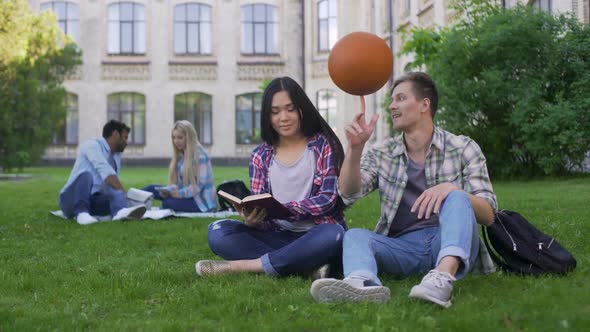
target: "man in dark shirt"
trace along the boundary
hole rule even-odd
[[[468,137],[454,135],[434,125],[433,118],[437,109],[438,96],[434,82],[426,73],[415,72],[406,74],[394,82],[390,108],[394,127],[403,134],[388,139],[380,146],[374,147],[361,157],[364,146],[373,131],[378,118],[375,114],[368,124],[365,120],[365,102],[361,96],[362,110],[345,130],[348,142],[348,148],[339,178],[339,193],[347,205],[379,188],[381,197],[381,216],[374,232],[363,229],[352,229],[345,233],[343,245],[343,263],[345,279],[318,279],[312,284],[311,294],[319,302],[354,301],[366,301],[387,302],[390,297],[390,289],[382,285],[377,275],[379,270],[399,278],[414,275],[426,274],[421,283],[411,288],[410,297],[426,300],[448,308],[451,304],[451,295],[454,281],[463,277],[472,269],[479,253],[482,265],[493,271],[493,265],[486,251],[481,251],[477,224],[492,224],[497,203],[488,174],[485,159],[479,146]]]

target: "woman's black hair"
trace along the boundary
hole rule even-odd
[[[273,95],[281,91],[286,91],[295,107],[299,110],[300,122],[302,132],[305,137],[311,137],[319,133],[323,134],[327,139],[332,149],[334,159],[336,164],[337,174],[339,177],[341,168],[344,158],[344,151],[341,143],[337,136],[328,124],[320,114],[303,89],[296,81],[289,77],[280,77],[272,80],[265,90],[262,97],[261,114],[261,137],[264,142],[271,145],[276,145],[279,140],[279,136],[272,126],[271,119]],[[345,206],[339,196],[337,204],[338,210],[343,210]]]

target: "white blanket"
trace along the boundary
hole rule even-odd
[[[156,207],[146,211],[142,219],[152,219],[157,220],[169,217],[201,218],[227,218],[227,217],[239,215],[237,212],[233,211],[209,212],[198,212],[194,213],[186,212],[176,212],[172,210],[168,209],[160,209]],[[63,219],[68,219],[60,209],[55,211],[49,211],[53,215],[59,217]],[[100,221],[110,221],[112,216],[108,215],[106,216],[93,216]]]

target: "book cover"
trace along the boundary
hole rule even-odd
[[[291,211],[278,201],[270,194],[266,193],[255,195],[250,195],[241,199],[222,190],[218,190],[218,194],[232,203],[233,203],[248,210],[252,210],[256,208],[261,209],[267,209],[267,219],[276,219],[274,218],[283,219],[292,216]]]

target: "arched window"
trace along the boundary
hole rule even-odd
[[[60,128],[54,136],[52,144],[56,145],[78,145],[79,127],[79,118],[78,95],[71,93],[66,94],[66,99],[67,111],[66,116],[60,123]]]
[[[517,5],[518,4],[518,0],[502,0],[502,4],[504,8],[511,8]]]
[[[318,10],[318,52],[327,52],[331,49],[338,39],[337,18],[337,0],[322,0],[317,2]]]
[[[236,96],[236,144],[253,144],[260,143],[261,140],[260,129],[261,103],[262,93],[249,93]]]
[[[320,114],[328,123],[333,129],[336,127],[337,111],[337,102],[334,91],[329,89],[322,89],[317,92],[317,107]]]
[[[410,14],[411,10],[411,0],[405,0],[403,5],[404,7],[402,12],[402,16],[405,17],[406,17]]]
[[[145,145],[145,131],[146,127],[145,116],[146,111],[145,106],[145,97],[143,94],[128,92],[124,92],[122,93],[115,93],[108,95],[107,116],[108,120],[113,119],[123,122],[131,128],[128,143],[131,145]]]
[[[205,4],[195,3],[184,3],[176,6],[174,12],[174,50],[175,54],[211,54],[211,32],[212,18],[211,6]]]
[[[550,13],[552,12],[551,7],[552,7],[551,0],[534,0],[531,5],[540,9],[546,12]]]
[[[185,120],[191,122],[197,131],[199,140],[201,144],[208,145],[212,144],[212,97],[207,94],[196,92],[188,92],[175,95],[174,100],[174,121]]]
[[[109,5],[108,10],[108,53],[113,54],[132,55],[145,54],[146,50],[146,31],[145,12],[144,5],[131,2],[119,2]]]
[[[241,44],[241,54],[278,54],[279,36],[279,27],[278,12],[277,8],[271,5],[263,4],[242,5],[241,12],[242,33]]]
[[[71,36],[77,43],[79,40],[79,8],[77,4],[69,2],[63,1],[49,1],[41,4],[41,11],[52,10],[56,14],[60,28],[68,35]]]

